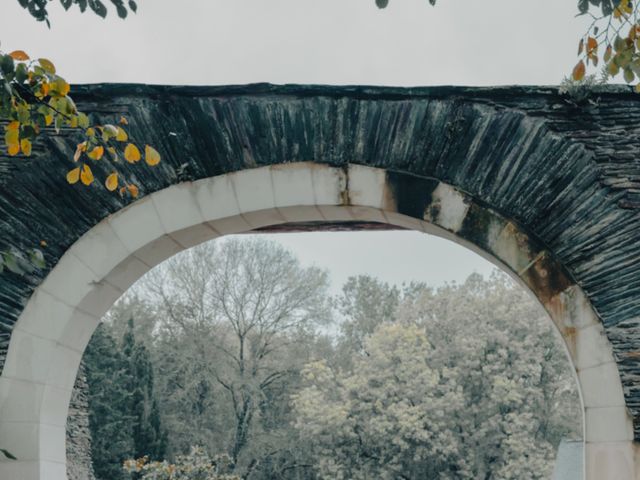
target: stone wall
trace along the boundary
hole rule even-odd
[[[172,186],[266,166],[307,161],[344,168],[351,164],[379,168],[420,182],[430,178],[448,184],[517,225],[546,252],[566,270],[568,279],[580,287],[602,322],[617,363],[610,369],[613,376],[620,374],[627,407],[636,420],[635,437],[640,441],[640,160],[640,103],[630,87],[607,86],[594,92],[591,101],[578,105],[553,87],[503,87],[493,88],[433,87],[408,89],[381,87],[277,86],[261,84],[244,86],[190,87],[131,85],[74,86],[74,98],[81,109],[92,113],[99,124],[126,115],[132,138],[142,139],[162,152],[163,161],[154,169],[102,160],[94,172],[102,178],[114,170],[140,183],[140,205],[151,205],[143,198]],[[4,363],[15,324],[36,288],[76,241],[110,216],[134,202],[100,188],[70,187],[64,178],[72,165],[77,140],[68,128],[56,134],[52,130],[35,142],[32,157],[17,160],[0,151],[0,250],[20,249],[25,252],[46,240],[46,269],[22,276],[6,271],[0,276],[0,369]],[[415,200],[406,183],[396,182],[402,203],[401,214],[423,220],[423,207],[432,203],[422,194]],[[104,266],[97,262],[93,271],[72,255],[79,273],[90,279]],[[51,298],[76,297],[81,293],[59,287]],[[106,292],[116,295],[108,284],[98,300],[107,302]],[[44,343],[37,333],[28,341]],[[475,217],[482,225],[482,208]],[[25,365],[21,357],[13,365]]]
[[[68,480],[95,480],[95,477],[92,466],[91,453],[91,434],[89,426],[88,386],[85,373],[84,365],[81,363],[74,387],[70,403],[67,424],[66,443],[67,451],[67,472]]]

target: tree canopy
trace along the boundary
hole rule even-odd
[[[167,470],[199,465],[209,475],[195,478],[217,479],[235,475],[246,480],[300,480],[378,478],[548,478],[560,439],[581,437],[580,402],[564,351],[542,309],[502,274],[487,280],[475,274],[464,283],[434,289],[422,284],[395,286],[367,276],[349,277],[338,297],[329,302],[325,272],[303,266],[282,247],[263,240],[235,238],[230,241],[209,243],[182,253],[143,278],[111,311],[88,347],[87,368],[94,393],[90,405],[100,480],[121,479],[123,455],[148,458],[126,463],[127,471],[174,480],[193,477],[167,476]],[[166,440],[164,456],[154,453],[157,439]]]
[[[578,46],[578,54],[579,60],[572,70],[571,79],[576,82],[582,82],[585,78],[590,64],[595,68],[602,65],[600,73],[602,83],[620,75],[627,84],[636,83],[635,90],[640,93],[640,20],[639,11],[640,3],[636,0],[577,0],[578,15],[589,16],[592,20],[584,35],[580,38]],[[375,0],[377,7],[383,9],[388,7],[390,0]],[[430,5],[435,6],[437,0],[428,0]]]
[[[495,478],[506,479],[549,479],[557,446],[561,438],[580,436],[579,401],[571,385],[572,379],[564,358],[542,312],[501,275],[487,281],[473,274],[464,285],[447,287],[436,291],[425,288],[419,296],[407,298],[392,317],[379,322],[374,331],[366,337],[363,351],[353,350],[351,365],[335,367],[323,358],[307,364],[303,372],[303,388],[293,395],[296,426],[302,438],[308,439],[316,471],[321,479],[398,479],[433,478],[450,479]]]
[[[107,17],[108,9],[104,1],[100,0],[59,0],[59,4],[66,10],[70,10],[72,6],[77,6],[81,12],[90,11],[103,18]],[[50,3],[56,0],[17,0],[20,5],[28,11],[30,15],[38,21],[42,21],[50,25],[48,8]],[[135,0],[109,0],[120,18],[126,18],[130,12],[136,13],[137,9],[137,4]]]

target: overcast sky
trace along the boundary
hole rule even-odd
[[[88,14],[64,13],[57,0],[50,5],[51,29],[34,21],[14,0],[0,0],[0,40],[2,50],[24,49],[33,56],[50,58],[71,83],[124,82],[164,84],[237,84],[254,82],[393,85],[401,86],[444,85],[558,84],[576,62],[577,41],[585,28],[585,19],[576,18],[576,0],[439,0],[436,8],[430,7],[427,0],[391,0],[388,9],[378,10],[373,0],[138,0],[139,12],[123,22],[111,11],[107,21]],[[305,263],[330,268],[335,287],[352,274],[369,273],[395,283],[420,279],[431,284],[463,280],[470,272],[490,273],[491,265],[474,254],[450,242],[414,232],[283,234],[274,237],[298,254]]]

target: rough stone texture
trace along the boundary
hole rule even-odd
[[[265,165],[310,160],[340,166],[349,162],[377,167],[423,179],[432,178],[451,184],[515,222],[557,260],[585,291],[603,322],[612,343],[625,390],[626,403],[636,419],[636,438],[640,438],[640,250],[640,104],[629,88],[607,87],[594,94],[593,102],[575,106],[551,87],[466,88],[462,87],[413,88],[291,86],[172,87],[133,85],[95,85],[75,87],[75,97],[81,108],[109,121],[126,114],[133,137],[155,146],[163,155],[163,162],[153,169],[141,164],[120,166],[143,184],[142,195],[182,182]],[[89,189],[66,184],[64,176],[71,167],[75,142],[70,132],[63,131],[36,144],[33,158],[16,160],[0,156],[0,250],[13,245],[25,250],[47,240],[46,259],[51,267],[77,238],[105,217],[128,203],[97,185]],[[13,326],[29,296],[47,272],[41,272],[26,279],[6,273],[0,276],[0,348],[6,349]],[[404,211],[420,214],[420,207],[406,197]],[[112,168],[104,159],[94,168],[103,174]]]
[[[67,423],[66,443],[67,461],[67,474],[68,480],[95,480],[95,476],[93,470],[91,456],[91,434],[89,428],[88,386],[83,364],[81,364],[74,387],[71,398]]]

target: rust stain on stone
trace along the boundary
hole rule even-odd
[[[566,303],[563,294],[557,294],[543,299],[540,297],[544,307],[558,328],[563,334],[566,332],[570,334],[575,331],[575,327],[567,326],[561,323],[563,319],[567,318],[567,312]]]
[[[522,272],[521,277],[544,304],[551,304],[551,300],[572,285],[573,283],[564,270],[548,253],[543,253],[526,271]],[[561,301],[558,297],[557,301]]]
[[[577,329],[574,327],[565,327],[560,330],[565,341],[567,347],[572,357],[574,357],[577,349]]]

